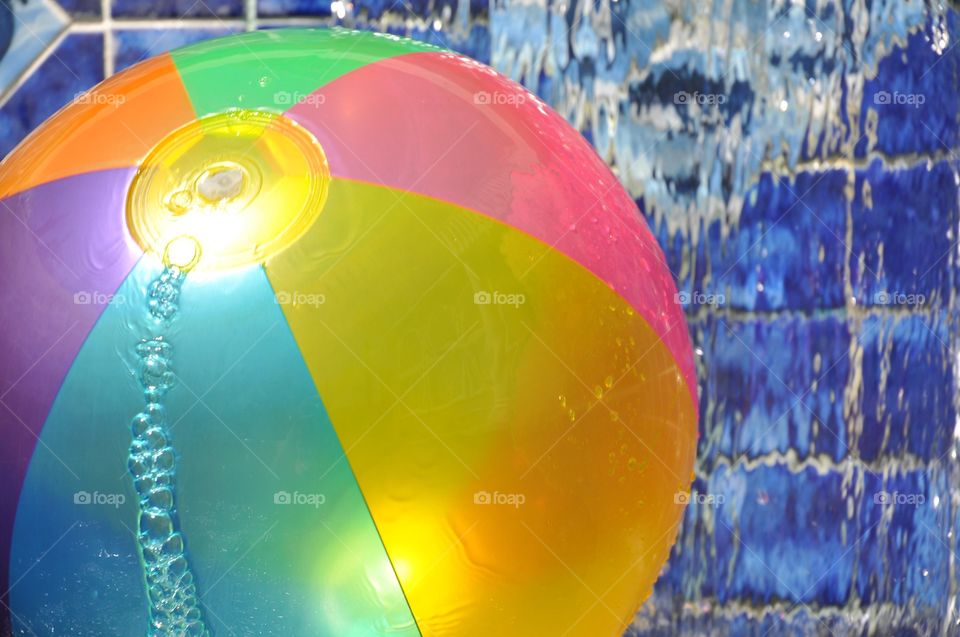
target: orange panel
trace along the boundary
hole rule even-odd
[[[173,130],[196,118],[179,75],[170,56],[165,54],[141,63],[104,82],[87,93],[78,96],[20,144],[0,165],[0,199],[41,184],[76,174],[137,165],[154,145]]]

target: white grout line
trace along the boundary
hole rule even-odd
[[[110,30],[131,30],[170,29],[185,30],[206,28],[207,29],[222,28],[226,26],[243,29],[246,23],[244,19],[186,19],[180,20],[171,18],[154,20],[143,20],[139,19],[129,20],[111,18],[109,25]],[[76,32],[100,32],[105,30],[105,24],[100,22],[76,22],[71,29]]]
[[[171,18],[150,20],[144,19],[111,18],[110,25],[112,29],[119,30],[176,29],[180,30],[201,29],[221,29],[228,27],[241,30],[247,28],[250,23],[245,17],[241,18],[207,19],[203,18],[185,18],[180,20]],[[254,18],[254,28],[265,25],[276,26],[302,26],[332,24],[333,20],[330,16],[317,16],[313,17],[299,16],[298,17]],[[104,30],[103,22],[83,21],[73,23],[71,30],[75,32],[98,33]]]
[[[67,26],[72,20],[72,16],[59,5],[59,3],[54,0],[44,0],[43,4]]]
[[[103,70],[105,78],[109,77],[114,73],[115,67],[115,41],[112,26],[112,4],[111,0],[101,0],[101,21],[99,25],[103,32],[104,66]]]
[[[7,88],[0,96],[0,107],[2,107],[22,86],[33,74],[40,66],[48,60],[66,37],[70,31],[70,27],[67,23],[44,49],[21,73]]]
[[[245,18],[211,19],[196,19],[190,18],[181,20],[171,19],[162,19],[154,20],[111,18],[110,23],[110,31],[169,29],[187,30],[196,29],[220,29],[231,28],[237,30],[244,30],[249,28],[250,22]],[[333,19],[328,16],[315,16],[317,17],[255,18],[254,29],[261,26],[282,27],[315,26],[333,25]],[[103,22],[84,21],[73,23],[70,28],[71,32],[78,33],[100,33],[105,31],[105,26]]]
[[[257,28],[257,16],[258,12],[257,5],[257,0],[245,0],[244,9],[245,7],[245,29],[248,31],[255,31]]]
[[[287,27],[306,26],[334,26],[336,22],[336,18],[332,16],[300,16],[296,17],[259,18],[258,23],[261,26]]]

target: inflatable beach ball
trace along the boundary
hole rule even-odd
[[[650,592],[678,530],[695,455],[697,404],[691,348],[670,272],[635,204],[583,138],[535,97],[476,61],[411,41],[368,33],[294,30],[252,33],[198,44],[140,63],[81,95],[33,134],[0,165],[0,586],[4,629],[17,635],[202,635],[506,637],[619,635]]]

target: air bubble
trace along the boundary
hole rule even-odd
[[[161,543],[167,539],[173,532],[173,523],[170,515],[166,511],[162,511],[158,509],[147,509],[141,513],[139,526],[141,537],[148,543]]]
[[[155,508],[164,511],[171,511],[173,508],[173,492],[168,488],[159,488],[151,491],[148,497],[148,504],[151,508]]]
[[[179,577],[186,573],[188,566],[185,558],[181,556],[174,559],[170,564],[167,571],[179,581]]]
[[[137,437],[144,433],[153,426],[153,421],[148,413],[139,413],[131,420],[131,428],[134,436]]]
[[[177,314],[181,288],[187,273],[199,257],[199,245],[186,245],[196,253],[191,257],[188,250],[179,250],[172,241],[165,254],[167,267],[147,288],[147,309],[153,321],[153,336],[137,343],[135,351],[139,359],[137,373],[146,407],[131,420],[132,438],[127,468],[133,477],[140,511],[138,541],[143,563],[150,607],[148,637],[169,637],[187,635],[209,636],[204,624],[185,552],[183,536],[176,529],[173,479],[176,459],[170,440],[167,414],[161,401],[174,384],[173,349],[160,332]]]
[[[147,444],[150,449],[161,449],[167,445],[167,437],[164,433],[163,430],[158,427],[154,427],[143,433],[143,441]]]
[[[179,533],[173,533],[165,542],[163,546],[163,552],[167,554],[178,555],[184,553],[184,544],[182,535]]]
[[[171,447],[166,447],[156,454],[155,463],[158,470],[165,472],[173,469],[175,462],[175,456]]]

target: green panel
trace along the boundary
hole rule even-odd
[[[172,56],[180,72],[198,116],[202,117],[236,108],[271,111],[281,113],[332,80],[362,66],[383,59],[409,53],[442,50],[433,46],[384,34],[337,29],[284,29],[251,32],[203,42],[174,51]]]
[[[354,637],[419,637],[419,632],[332,425],[261,267],[253,267],[225,274],[191,275],[183,286],[178,317],[166,333],[177,381],[163,401],[170,417],[172,444],[177,453],[175,488],[179,522],[207,623],[213,634]],[[64,633],[77,635],[144,634],[147,614],[143,577],[136,549],[137,499],[125,467],[132,418],[144,405],[133,371],[138,359],[133,349],[143,332],[145,287],[159,274],[158,264],[145,258],[129,277],[99,321],[71,369],[48,420],[27,477],[15,534],[15,562],[30,566],[15,589],[17,610],[28,621],[62,617]],[[122,497],[121,504],[74,504],[77,491]],[[49,559],[26,563],[37,550],[50,550]]]

